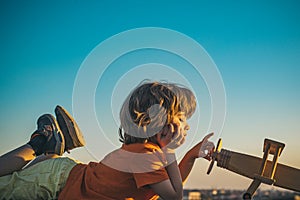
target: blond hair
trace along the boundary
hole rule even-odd
[[[125,144],[138,143],[143,143],[147,140],[157,143],[155,135],[166,125],[171,124],[173,117],[180,113],[184,113],[188,119],[190,118],[196,109],[196,99],[192,91],[182,86],[170,83],[152,82],[148,83],[143,83],[132,91],[128,96],[124,102],[120,112],[120,117],[121,125],[119,129],[120,141]]]

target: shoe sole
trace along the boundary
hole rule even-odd
[[[43,114],[38,120],[38,127],[40,122],[41,121],[45,119],[43,118],[47,118],[54,126],[52,126],[53,130],[53,135],[56,141],[56,144],[54,148],[54,152],[51,151],[47,152],[43,152],[46,153],[53,153],[58,155],[62,155],[64,153],[65,145],[64,137],[61,130],[60,129],[58,124],[54,117],[50,114]]]
[[[61,129],[65,139],[65,151],[68,151],[75,148],[84,146],[85,145],[85,141],[82,133],[73,117],[69,114],[67,110],[66,110],[62,107],[58,105],[55,109],[55,112],[58,124],[60,128]]]

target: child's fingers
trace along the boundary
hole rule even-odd
[[[210,133],[203,138],[202,140],[203,142],[207,142],[209,138],[213,136],[214,135],[213,131],[212,133]]]
[[[181,131],[180,138],[180,139],[179,143],[182,144],[185,142],[185,138],[184,131]]]
[[[212,154],[214,147],[215,147],[213,143],[208,141],[209,142],[202,143],[201,148],[200,146],[199,157],[210,157],[211,153]]]
[[[174,124],[174,128],[175,132],[174,131],[172,140],[178,142],[181,140],[182,136],[182,130],[177,126],[179,125]]]
[[[175,128],[173,124],[171,122],[169,125],[170,132],[173,133],[176,131],[178,130],[174,130],[176,129]],[[178,127],[176,128],[178,129]]]
[[[173,140],[177,138],[178,136],[178,126],[175,124],[170,123],[168,126],[168,133],[167,138],[171,140]]]
[[[170,125],[167,125],[166,130],[166,136],[165,134],[166,138],[166,139],[171,140],[173,136],[174,128],[172,124],[168,124]]]
[[[170,142],[167,146],[169,147],[167,148],[175,149],[181,145],[185,141],[184,136],[184,131],[181,129],[180,128],[177,124],[173,123],[171,123],[170,126],[169,131],[170,129],[169,135],[168,133],[168,138]]]
[[[185,132],[183,128],[180,128],[178,131],[177,137],[176,137],[175,141],[179,146],[185,142]]]
[[[172,123],[169,125],[173,128],[171,128],[173,132],[171,133],[173,133],[173,137],[176,137],[178,135],[179,129],[178,125],[174,123]]]

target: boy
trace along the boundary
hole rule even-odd
[[[121,126],[119,130],[120,140],[123,144],[121,148],[116,150],[109,154],[99,163],[91,162],[87,164],[78,164],[67,158],[48,159],[19,172],[22,177],[29,171],[35,171],[37,177],[41,179],[35,184],[42,185],[42,189],[35,187],[35,191],[30,191],[36,196],[31,198],[83,199],[155,199],[159,196],[164,199],[182,199],[183,191],[182,183],[186,180],[193,166],[195,159],[199,157],[204,157],[209,160],[211,155],[204,152],[210,152],[214,146],[208,139],[213,134],[209,135],[187,152],[178,167],[174,150],[184,142],[189,126],[186,121],[194,113],[196,106],[196,100],[193,94],[189,89],[173,84],[153,82],[151,83],[144,83],[139,86],[126,98],[120,112]],[[80,138],[79,129],[74,130],[66,118],[73,119],[66,112],[57,116],[58,125],[53,117],[47,115],[38,120],[38,131],[34,134],[26,147],[36,154],[46,153],[49,158],[57,157],[52,154],[60,155],[65,151],[84,144],[75,145],[64,148],[64,143],[71,143],[72,138]],[[51,163],[53,167],[59,169],[55,171],[49,170],[43,174],[43,168],[40,167],[47,162]],[[51,182],[42,180],[51,176],[56,177],[58,173],[60,177]],[[15,172],[11,175],[0,177],[0,184],[3,183],[2,178],[12,179],[12,175],[19,173]],[[24,150],[16,152],[22,154],[22,158],[26,158],[27,154]],[[0,158],[1,164],[5,157],[11,156],[12,153]],[[11,198],[10,193],[3,197]],[[13,195],[18,196],[17,192],[12,191]],[[0,185],[0,192],[5,191]],[[48,139],[49,134],[53,136]],[[41,195],[47,193],[46,197]],[[41,140],[46,137],[46,141]],[[69,116],[63,118],[60,116]],[[46,174],[44,178],[40,177]]]

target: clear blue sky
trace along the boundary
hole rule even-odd
[[[222,134],[224,148],[261,156],[263,139],[267,137],[286,143],[286,147],[279,161],[300,168],[300,160],[298,147],[300,138],[300,78],[300,1],[183,1],[153,1],[146,3],[139,1],[70,1],[0,1],[0,64],[1,68],[0,81],[1,102],[0,125],[0,154],[26,142],[35,127],[36,120],[40,114],[47,112],[52,113],[57,104],[62,105],[72,112],[72,94],[76,75],[82,63],[87,56],[99,43],[116,34],[130,29],[144,27],[162,27],[178,31],[192,38],[204,47],[217,66],[223,79],[227,97],[227,115]],[[187,187],[209,188],[213,187],[236,188],[247,188],[249,180],[215,168],[211,176],[204,175],[209,163],[199,160],[191,174]],[[74,151],[70,156],[86,161],[92,159],[85,149]],[[99,136],[98,145],[100,156],[111,150],[101,148],[102,144],[107,143],[106,139],[95,133],[84,133],[88,135]],[[99,99],[106,87],[101,82],[95,98]],[[201,133],[198,138],[190,142],[198,142],[205,133]],[[118,134],[112,126],[112,134]],[[148,72],[151,79],[155,77]],[[96,109],[102,106],[96,104]]]

